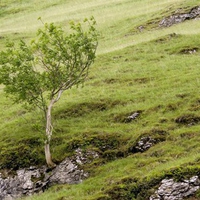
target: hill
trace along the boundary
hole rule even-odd
[[[80,21],[86,17],[95,16],[100,34],[99,45],[96,61],[91,68],[88,79],[83,88],[73,88],[67,92],[53,110],[55,131],[52,140],[52,155],[55,162],[60,163],[65,157],[73,155],[78,148],[98,152],[99,157],[92,162],[84,166],[83,170],[89,173],[89,177],[80,184],[74,185],[60,185],[52,187],[42,194],[24,199],[42,200],[46,199],[57,200],[85,200],[134,199],[138,200],[147,199],[156,191],[163,179],[172,178],[178,182],[200,174],[200,149],[199,145],[200,137],[199,133],[200,123],[200,101],[199,92],[200,82],[199,77],[200,35],[199,14],[193,18],[181,16],[185,14],[191,14],[193,8],[200,6],[199,1],[175,0],[134,0],[87,0],[65,1],[61,0],[49,1],[41,1],[35,0],[27,1],[1,0],[0,5],[0,49],[3,50],[7,38],[17,42],[21,37],[28,41],[34,36],[38,28],[43,25],[36,19],[41,16],[44,22],[56,22],[67,28],[69,20]],[[1,90],[0,111],[0,167],[2,172],[35,165],[40,166],[45,164],[43,149],[43,136],[40,114],[36,111],[27,111],[20,105],[14,105],[11,99],[7,98]],[[172,18],[175,24],[162,26],[163,19],[168,20]],[[200,191],[198,191],[191,197],[186,199],[200,199]],[[183,18],[179,23],[175,19]]]

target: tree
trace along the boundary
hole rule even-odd
[[[71,88],[76,85],[83,84],[87,76],[90,65],[94,62],[98,41],[98,34],[95,27],[96,23],[93,17],[90,19],[85,19],[82,25],[80,23],[76,24],[72,22],[70,24],[70,29],[69,34],[66,34],[62,28],[52,23],[45,23],[44,28],[38,30],[36,39],[27,44],[22,39],[17,47],[14,43],[8,42],[6,50],[1,52],[0,57],[0,84],[4,84],[4,91],[13,97],[16,103],[24,102],[24,103],[40,109],[43,113],[46,125],[45,144],[45,156],[48,167],[54,167],[55,165],[52,160],[50,150],[50,144],[53,131],[52,120],[52,116],[51,112],[54,104],[59,100],[63,92]]]

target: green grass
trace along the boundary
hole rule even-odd
[[[165,17],[174,13],[179,7],[186,11],[199,4],[197,0],[192,1],[178,0],[144,0],[140,1],[120,0],[115,1],[109,0],[43,1],[32,0],[28,1],[2,1],[0,3],[0,49],[3,50],[6,39],[17,41],[21,38],[28,40],[34,37],[36,30],[43,25],[36,19],[41,16],[43,21],[61,23],[64,27],[71,20],[78,21],[93,15],[97,21],[100,34],[99,45],[96,61],[91,68],[89,75],[84,87],[74,88],[66,92],[61,99],[55,106],[53,111],[55,132],[52,141],[52,152],[54,161],[59,162],[66,156],[71,155],[76,148],[95,149],[101,153],[101,158],[84,168],[92,174],[88,179],[77,185],[66,185],[54,186],[43,194],[25,198],[31,200],[72,200],[144,199],[151,194],[161,179],[165,177],[174,177],[178,179],[199,173],[200,149],[199,145],[200,139],[199,131],[200,125],[200,98],[199,94],[200,82],[199,76],[200,72],[199,63],[200,49],[200,26],[198,20],[187,21],[168,28],[159,28],[157,23]],[[40,112],[27,111],[20,105],[16,105],[1,91],[0,109],[2,113],[0,117],[0,168],[18,168],[33,165],[41,165],[45,164],[43,152],[43,133],[44,128],[41,122]],[[150,135],[154,137],[164,137],[162,141],[143,153],[133,154],[130,150],[142,135]],[[136,111],[141,111],[139,118],[129,123],[125,123],[125,118]],[[141,33],[138,29],[141,24],[145,27]],[[188,52],[193,49],[197,50],[192,55]],[[184,123],[180,123],[180,119],[185,119]],[[102,144],[108,147],[102,150]]]

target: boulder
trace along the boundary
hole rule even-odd
[[[197,19],[200,15],[200,6],[197,6],[193,8],[187,13],[183,13],[177,14],[172,15],[161,20],[159,24],[160,27],[169,27],[175,24],[177,24],[185,21],[186,20]]]
[[[194,176],[189,179],[190,180],[185,180],[181,182],[176,182],[172,179],[166,179],[162,180],[161,184],[157,191],[156,191],[154,195],[153,195],[148,199],[153,200],[181,200],[194,194],[200,187],[200,180],[198,176]]]
[[[77,184],[81,182],[88,177],[88,173],[83,171],[81,168],[82,165],[90,162],[94,159],[99,157],[97,153],[93,151],[89,151],[83,153],[81,149],[77,149],[74,156],[65,159],[51,171],[48,170],[46,166],[39,168],[35,167],[31,167],[24,169],[16,170],[15,175],[4,177],[3,178],[3,174],[0,174],[0,200],[13,200],[21,197],[25,195],[31,195],[35,193],[39,193],[42,192],[49,187],[56,184]]]
[[[131,148],[131,152],[135,153],[140,152],[144,152],[146,151],[153,146],[158,143],[158,141],[150,136],[143,136],[145,137],[141,137],[134,147]]]

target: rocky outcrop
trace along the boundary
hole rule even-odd
[[[153,146],[158,143],[158,141],[150,136],[146,136],[141,138],[140,139],[136,144],[135,146],[131,148],[131,152],[135,153],[140,152],[144,152],[146,151]]]
[[[186,197],[188,197],[195,194],[194,193],[200,188],[200,179],[197,177],[199,176],[194,176],[189,179],[190,180],[185,180],[181,182],[176,182],[172,179],[166,179],[162,180],[161,185],[155,193],[155,194],[150,197],[150,200],[181,200]]]
[[[98,154],[94,151],[90,151],[83,153],[81,149],[77,149],[75,155],[70,158],[67,158],[60,163],[57,167],[50,171],[44,166],[40,168],[32,167],[24,169],[17,170],[15,175],[4,177],[4,175],[0,173],[0,200],[12,200],[21,197],[25,195],[31,195],[34,193],[38,193],[43,191],[52,185],[57,184],[76,184],[81,182],[88,177],[88,173],[83,171],[81,168],[82,165],[90,162],[96,158],[98,158]]]
[[[186,20],[196,19],[200,17],[200,6],[197,6],[193,8],[187,13],[183,13],[177,14],[172,15],[161,20],[159,24],[160,27],[169,27],[175,24],[177,24],[185,21]]]
[[[37,192],[43,191],[47,185],[47,182],[41,179],[44,176],[46,169],[45,167],[43,168],[38,169],[34,167],[30,167],[29,169],[22,169],[17,171],[15,176],[10,176],[6,178],[3,178],[1,173],[0,175],[0,198],[1,200],[6,199],[12,200],[13,199],[20,197],[24,195],[30,195]]]

